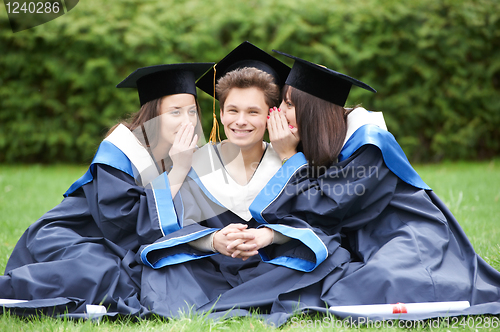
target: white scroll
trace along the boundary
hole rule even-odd
[[[372,305],[360,305],[338,306],[331,306],[329,309],[337,313],[353,314],[362,316],[377,315],[384,315],[393,314],[400,317],[403,314],[424,314],[436,312],[445,312],[465,309],[471,306],[468,301],[450,301],[448,302],[435,302],[413,303],[382,304]]]

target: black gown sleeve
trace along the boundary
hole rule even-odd
[[[92,182],[82,186],[83,194],[87,200],[89,209],[96,224],[102,232],[104,237],[128,249],[137,249],[140,244],[151,243],[163,236],[161,224],[159,220],[158,211],[155,196],[151,188],[144,188],[137,185],[131,176],[107,165],[96,164],[94,178]],[[71,195],[79,195],[78,191]]]

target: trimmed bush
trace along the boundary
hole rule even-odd
[[[383,111],[390,131],[395,135],[411,161],[437,161],[443,159],[489,158],[500,153],[500,34],[500,2],[489,0],[423,0],[417,1],[375,0],[360,1],[262,0],[238,2],[227,0],[207,1],[109,2],[83,0],[70,12],[46,24],[13,34],[3,6],[0,12],[0,162],[89,162],[108,128],[139,109],[139,102],[135,90],[116,89],[115,85],[138,67],[174,62],[218,61],[242,41],[247,40],[267,51],[275,49],[321,64],[364,81],[379,91],[376,95],[354,87],[347,103],[353,105],[361,103],[367,109]],[[211,130],[212,99],[200,90],[199,95],[204,115],[203,122],[206,136]],[[291,65],[289,59],[278,55],[279,59]]]

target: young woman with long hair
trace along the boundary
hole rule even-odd
[[[137,88],[142,108],[132,118],[113,127],[100,145],[87,172],[68,189],[62,202],[29,227],[17,244],[7,264],[4,276],[0,276],[0,298],[30,301],[28,303],[7,301],[6,306],[23,315],[28,307],[33,312],[43,310],[54,315],[67,313],[76,317],[86,316],[93,305],[102,305],[112,314],[141,314],[146,310],[139,302],[142,266],[135,261],[134,256],[140,245],[153,242],[167,233],[173,225],[162,217],[173,205],[172,201],[191,167],[191,161],[197,138],[195,131],[199,121],[199,110],[196,100],[195,80],[211,67],[211,63],[163,65],[139,68],[117,86]],[[49,312],[43,308],[52,308]]]
[[[380,113],[369,112],[360,107],[344,108],[351,86],[357,86],[375,92],[370,86],[348,76],[293,56],[278,52],[295,60],[283,91],[281,108],[272,110],[268,124],[269,136],[275,150],[283,161],[280,179],[276,175],[256,198],[259,203],[251,207],[251,211],[260,216],[261,222],[278,225],[284,222],[308,221],[318,237],[318,247],[322,244],[329,250],[314,271],[328,268],[329,272],[323,274],[315,297],[310,295],[311,288],[302,290],[309,296],[301,298],[299,308],[325,312],[325,306],[365,305],[398,303],[468,301],[471,307],[452,310],[445,306],[438,312],[426,311],[413,315],[411,319],[423,319],[443,315],[498,314],[500,310],[500,273],[487,264],[477,255],[454,216],[411,166],[396,140],[387,130]],[[342,264],[331,263],[349,251],[349,258]],[[377,314],[376,319],[390,319],[395,317],[391,313]],[[338,235],[336,246],[331,244],[331,236]],[[342,318],[357,313],[344,311]]]

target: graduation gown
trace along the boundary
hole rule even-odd
[[[210,312],[212,317],[240,315],[248,315],[250,309],[256,309],[273,323],[280,325],[287,319],[279,298],[280,294],[311,286],[334,270],[340,278],[343,271],[342,265],[349,260],[349,253],[340,246],[340,233],[330,235],[300,219],[266,226],[291,238],[290,242],[280,245],[274,244],[260,250],[260,254],[245,261],[209,251],[201,251],[190,246],[189,242],[210,234],[232,223],[246,223],[250,229],[264,226],[248,210],[255,196],[281,166],[279,158],[269,146],[253,177],[246,186],[236,185],[225,170],[213,147],[207,145],[195,154],[192,172],[178,194],[182,198],[175,204],[175,213],[171,216],[173,224],[182,219],[181,228],[150,245],[141,247],[140,259],[146,266],[143,271],[141,301],[151,311],[166,317],[174,317],[187,312],[205,313]]]
[[[0,298],[26,300],[30,302],[5,304],[18,314],[31,314],[38,311],[54,314],[67,312],[85,314],[87,304],[104,305],[110,314],[143,314],[147,312],[139,302],[140,284],[142,265],[137,263],[134,257],[140,245],[153,242],[168,231],[161,219],[163,211],[173,208],[168,179],[165,173],[160,175],[149,153],[125,126],[120,125],[101,144],[87,172],[68,189],[62,202],[44,215],[27,229],[15,247],[6,267],[5,274],[0,277]]]
[[[353,114],[352,122],[360,121],[350,128],[346,142],[339,157],[339,162],[330,166],[322,176],[310,177],[306,159],[302,153],[298,153],[288,160],[257,197],[250,208],[256,219],[262,223],[277,224],[290,223],[302,220],[330,235],[337,234],[342,236],[342,248],[348,250],[350,257],[342,277],[334,270],[316,285],[280,296],[285,312],[291,312],[295,309],[325,312],[329,306],[451,301],[469,301],[471,307],[464,310],[436,312],[400,317],[400,319],[420,319],[453,315],[484,314],[500,314],[500,274],[476,254],[471,244],[451,212],[412,168],[393,136],[386,130],[365,120],[371,115],[365,109],[357,109]],[[372,315],[370,319],[395,319],[393,314],[381,315]],[[356,314],[332,312],[342,318]],[[295,302],[300,296],[300,303]]]

